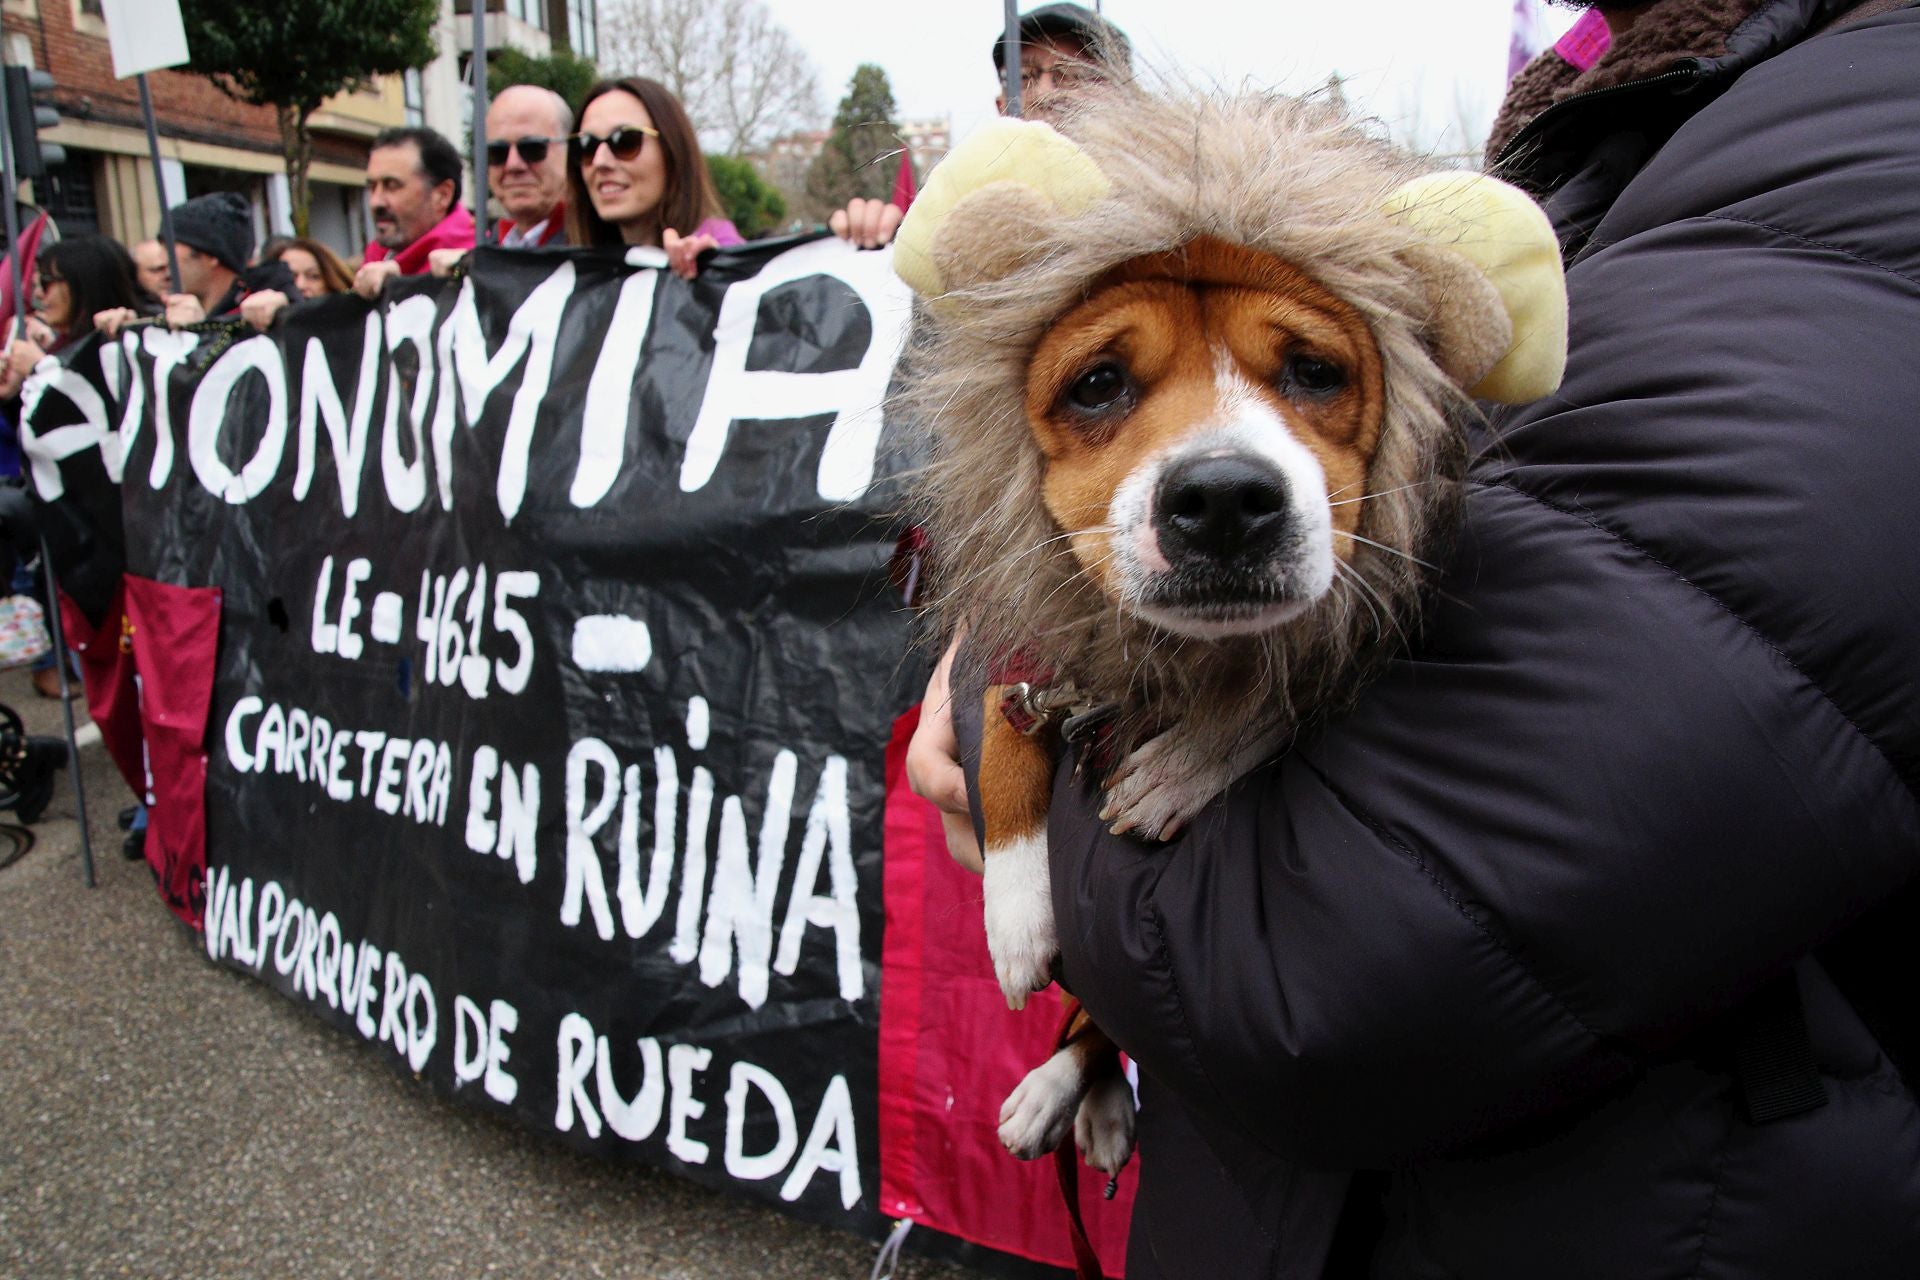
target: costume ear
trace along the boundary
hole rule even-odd
[[[1421,176],[1397,189],[1382,209],[1391,218],[1426,235],[1431,246],[1414,254],[1415,266],[1426,276],[1434,303],[1437,361],[1477,398],[1518,405],[1557,389],[1564,374],[1567,342],[1567,300],[1558,242],[1544,213],[1534,201],[1510,185],[1479,174],[1450,171]]]
[[[970,285],[1004,278],[1025,261],[1035,244],[1034,226],[1045,219],[1074,216],[1109,194],[1112,184],[1081,149],[1046,124],[1001,117],[977,129],[934,168],[894,238],[894,265],[899,276],[929,301]]]

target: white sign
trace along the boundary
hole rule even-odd
[[[181,65],[189,60],[189,52],[178,0],[101,0],[108,34],[115,77],[125,79],[150,71]]]

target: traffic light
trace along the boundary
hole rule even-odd
[[[66,158],[64,148],[58,144],[40,140],[39,131],[57,126],[61,122],[57,110],[42,100],[56,87],[53,77],[46,71],[9,65],[5,67],[6,116],[16,179],[44,178],[49,167],[63,164]]]

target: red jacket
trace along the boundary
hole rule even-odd
[[[398,264],[403,275],[425,274],[429,268],[429,254],[436,249],[447,248],[470,250],[476,245],[475,225],[471,213],[463,206],[456,205],[448,215],[416,240],[397,251],[390,251],[377,243],[368,243],[364,258],[365,263],[390,259]]]

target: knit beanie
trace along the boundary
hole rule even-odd
[[[174,207],[171,216],[175,240],[209,255],[231,270],[238,272],[244,269],[254,246],[252,211],[247,199],[236,193],[223,191],[192,198]]]

